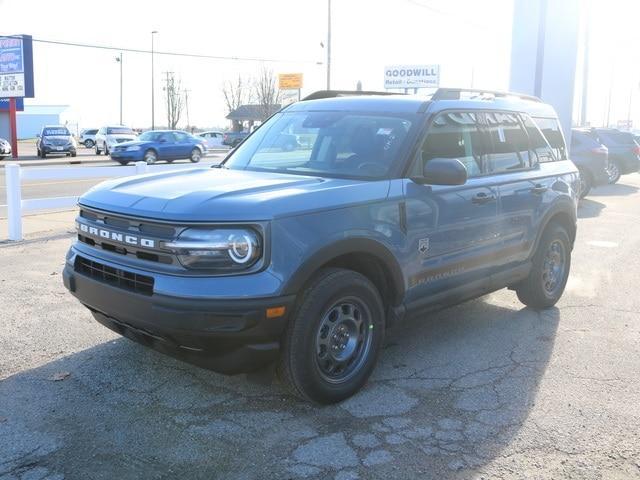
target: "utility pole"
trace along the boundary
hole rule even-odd
[[[154,130],[155,128],[155,111],[154,88],[154,35],[159,32],[155,30],[151,32],[151,118],[151,129]]]
[[[123,123],[123,55],[121,51],[119,55],[119,56],[114,59],[120,64],[120,125],[124,124]]]
[[[587,114],[588,94],[589,72],[589,65],[590,25],[590,3],[588,0],[584,5],[585,10],[584,14],[586,19],[585,27],[584,50],[582,80],[582,97],[581,106],[580,123],[583,127],[587,125]]]
[[[174,72],[170,72],[163,72],[166,76],[166,84],[165,88],[167,96],[167,128],[170,129],[171,127],[171,99],[170,97],[172,93],[170,89],[170,82],[172,81],[172,77]]]
[[[185,100],[185,104],[187,121],[187,129],[190,130],[189,110],[189,94],[190,90],[188,89],[184,89]]]
[[[326,70],[327,78],[327,87],[326,85],[327,90],[331,90],[331,0],[327,0],[328,2],[328,15],[327,38],[327,72]]]

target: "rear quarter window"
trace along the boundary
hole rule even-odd
[[[533,120],[542,133],[553,150],[555,157],[559,160],[563,160],[567,159],[566,146],[559,121],[555,118],[550,118],[534,117]]]

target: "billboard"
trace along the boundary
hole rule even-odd
[[[0,36],[0,97],[4,98],[17,97],[34,97],[33,72],[33,57],[32,40],[31,36],[25,35],[16,35],[14,36]]]
[[[287,73],[278,75],[279,83],[279,90],[297,89],[301,89],[303,85],[303,73]]]
[[[401,88],[438,88],[440,81],[440,65],[391,65],[384,68],[384,88],[388,89]]]

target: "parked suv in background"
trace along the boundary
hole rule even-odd
[[[95,137],[99,129],[85,129],[81,131],[79,138],[79,143],[83,144],[87,148],[93,148],[95,145]]]
[[[223,135],[222,144],[228,146],[235,147],[239,145],[249,134],[249,132],[242,131],[244,132],[225,132]]]
[[[583,198],[588,194],[592,187],[596,187],[608,184],[609,180],[608,149],[593,138],[589,131],[584,129],[572,129],[571,144],[571,159],[578,168],[580,173],[581,184],[580,191],[580,197]]]
[[[49,125],[43,127],[37,137],[36,144],[37,155],[43,159],[49,154],[60,154],[75,157],[77,153],[75,140],[65,125]]]
[[[131,128],[120,125],[115,125],[113,126],[106,126],[99,129],[95,136],[95,151],[96,155],[100,155],[102,153],[109,155],[111,148],[116,145],[125,142],[132,141],[137,139],[137,135]]]
[[[542,118],[556,118],[553,109],[536,99],[500,93],[439,89],[430,99],[398,95],[358,95],[354,92],[318,92],[279,111],[227,156],[221,168],[183,170],[107,181],[79,198],[78,237],[67,254],[63,278],[65,286],[109,329],[162,352],[225,374],[253,371],[276,361],[279,376],[301,397],[322,403],[339,402],[361,389],[371,373],[381,352],[386,328],[405,317],[457,303],[509,286],[524,304],[539,310],[557,303],[568,279],[576,228],[578,173],[573,162],[558,157],[528,113],[533,110]],[[306,134],[305,143],[288,152],[276,147],[283,135],[295,135]]]
[[[599,143],[607,147],[609,158],[609,183],[616,183],[619,179],[621,175],[637,172],[640,168],[640,147],[635,141],[633,134],[615,129],[598,128],[587,130],[593,139]]]

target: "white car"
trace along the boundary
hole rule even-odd
[[[138,135],[130,128],[122,125],[112,125],[110,126],[105,126],[99,129],[95,136],[95,152],[97,156],[103,153],[108,156],[112,147],[120,143],[136,140]]]
[[[217,131],[207,131],[196,135],[204,139],[209,149],[216,148],[224,148],[223,141],[224,133]]]

